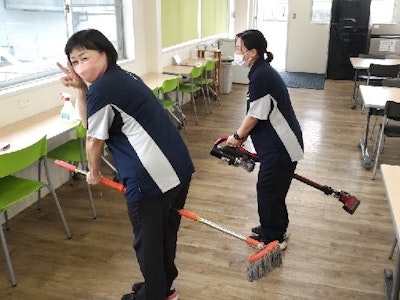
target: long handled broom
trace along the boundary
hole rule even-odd
[[[247,278],[249,282],[256,280],[258,280],[267,275],[273,270],[282,264],[281,250],[278,241],[273,241],[266,245],[254,239],[236,233],[231,230],[206,219],[200,217],[184,209],[181,209],[177,211],[180,215],[195,221],[200,222],[229,235],[246,242],[249,245],[260,251],[248,257],[249,264],[247,268]],[[76,167],[76,166],[60,160],[55,160],[55,164],[72,172],[83,174],[87,176],[87,172]],[[115,189],[120,192],[125,193],[125,187],[121,184],[104,177],[101,177],[100,183]]]

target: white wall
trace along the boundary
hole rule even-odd
[[[287,43],[286,66],[286,70],[290,72],[304,72],[325,74],[327,66],[329,34],[329,25],[327,24],[309,23],[310,17],[312,1],[310,0],[289,0],[289,15],[288,20]]]

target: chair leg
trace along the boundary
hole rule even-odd
[[[11,284],[13,287],[17,285],[17,284],[13,268],[12,264],[11,259],[6,241],[4,232],[2,228],[0,228],[0,238],[2,245],[5,257],[11,282]]]
[[[376,151],[375,149],[376,154],[375,157],[375,161],[373,170],[372,174],[372,178],[374,181],[375,177],[377,168],[380,154],[382,145],[382,142],[384,131],[383,125],[380,129],[379,136],[377,142]]]
[[[195,100],[194,94],[192,91],[191,96],[191,100],[195,116],[195,120],[197,126],[198,125],[198,121],[197,110]],[[183,95],[182,93],[182,97],[183,99]]]
[[[97,213],[96,211],[94,202],[91,188],[90,184],[87,184],[87,188],[88,192],[89,200],[92,211],[93,219],[96,219],[97,217]]]
[[[391,259],[392,259],[397,243],[397,238],[395,238],[392,246],[391,251],[388,258]]]
[[[92,211],[93,219],[96,219],[97,217],[97,215],[94,202],[91,188],[90,184],[87,183],[87,187],[89,199],[90,204]],[[85,163],[85,159],[83,153],[84,153],[83,148],[83,144],[81,144],[81,163],[82,169],[86,170],[87,168],[87,167]]]
[[[210,114],[212,113],[211,106],[210,92],[208,88],[208,84],[204,85],[202,90],[205,90],[207,104],[206,105],[206,112],[210,113]],[[207,105],[208,107],[208,112],[207,109]]]
[[[217,100],[219,105],[221,105],[219,94],[209,85],[207,85],[207,87],[210,93],[213,94],[214,98]]]
[[[58,198],[54,188],[51,182],[48,169],[47,162],[46,158],[45,157],[40,160],[42,160],[44,165],[47,182],[47,184],[46,185],[49,191],[52,195],[56,206],[61,218],[67,238],[71,238],[71,233],[67,222],[62,209]]]
[[[204,92],[204,86],[201,86],[201,91],[203,98],[205,106],[206,113],[211,113],[210,99],[208,95],[207,97],[205,90]]]

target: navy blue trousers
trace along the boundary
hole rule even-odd
[[[156,197],[144,198],[137,202],[128,203],[128,213],[133,228],[134,238],[133,245],[140,268],[146,284],[138,291],[137,300],[165,300],[169,290],[178,273],[175,263],[176,252],[177,234],[180,224],[181,217],[176,210],[184,208],[190,184],[191,178],[187,180],[169,191]]]
[[[260,222],[263,232],[262,237],[266,240],[281,240],[289,224],[289,220],[286,202],[286,197],[298,162],[295,162],[290,164],[276,165],[271,166],[271,165],[265,163],[261,163],[258,175],[257,188],[257,193],[258,211]]]

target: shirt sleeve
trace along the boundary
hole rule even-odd
[[[248,109],[247,115],[255,118],[261,120],[267,120],[271,111],[271,105],[272,101],[271,100],[271,96],[268,94],[260,98],[250,102],[249,107],[249,111]]]
[[[88,129],[87,136],[102,140],[107,140],[109,136],[109,129],[114,118],[115,113],[111,105],[107,105],[97,111],[88,118]]]

